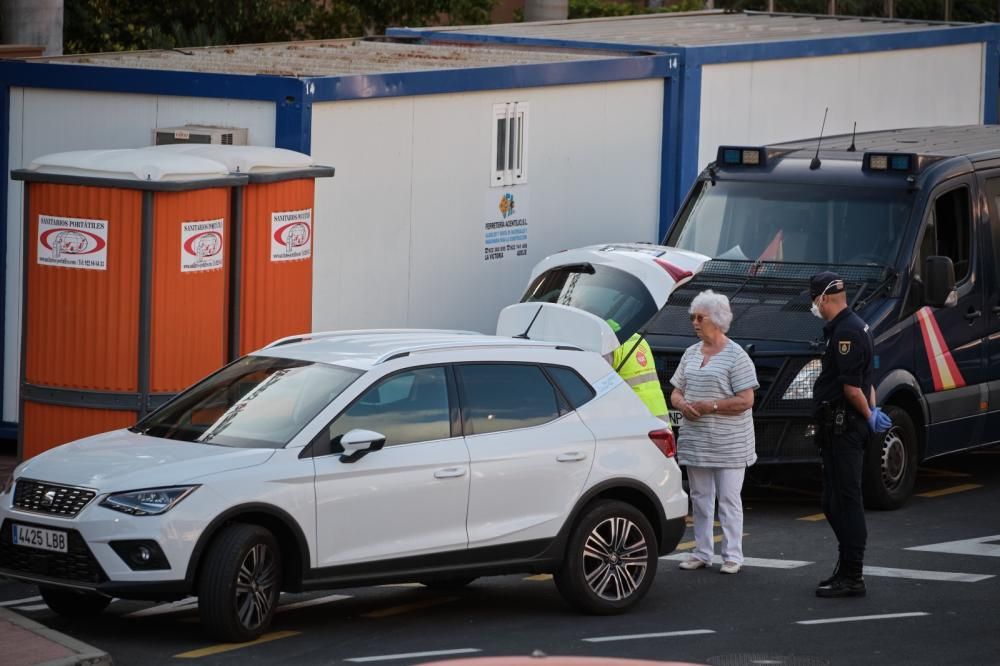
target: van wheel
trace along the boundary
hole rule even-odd
[[[918,463],[918,444],[916,427],[908,413],[899,407],[891,405],[884,408],[894,425],[885,434],[873,434],[866,452],[863,493],[866,507],[870,509],[893,510],[901,507],[913,493]]]
[[[242,642],[255,639],[266,631],[275,613],[281,585],[281,555],[276,540],[270,531],[260,526],[237,523],[227,527],[216,537],[207,553],[199,578],[198,594],[201,623],[213,637],[226,642]]]
[[[91,616],[103,612],[111,602],[111,598],[103,595],[62,588],[40,587],[40,594],[43,600],[52,611],[62,616],[76,618]]]
[[[624,612],[642,599],[652,584],[656,572],[658,547],[654,530],[645,515],[634,507],[621,501],[606,500],[595,503],[579,519],[571,534],[562,566],[554,575],[558,590],[569,603],[586,612],[596,614],[614,614]]]

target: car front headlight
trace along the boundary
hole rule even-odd
[[[13,489],[14,483],[14,475],[13,471],[7,475],[0,486],[0,496],[5,495]]]
[[[818,378],[822,368],[820,359],[815,359],[807,363],[799,372],[790,384],[783,395],[782,400],[811,400],[813,397],[813,387],[817,378]]]
[[[135,516],[158,515],[165,513],[198,488],[198,485],[146,489],[110,494],[100,502],[100,506]]]

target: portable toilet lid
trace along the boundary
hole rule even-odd
[[[13,171],[12,178],[20,180],[120,187],[135,189],[170,190],[196,189],[220,185],[231,186],[246,181],[245,177],[232,175],[223,163],[199,156],[137,149],[117,149],[113,150],[87,150],[55,153],[36,158],[27,168]]]
[[[262,146],[237,146],[221,144],[166,144],[146,149],[158,153],[191,155],[216,161],[225,165],[231,173],[247,175],[251,183],[271,182],[299,178],[309,178],[332,177],[335,171],[333,167],[316,165],[310,155],[286,149]]]

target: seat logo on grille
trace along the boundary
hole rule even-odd
[[[45,492],[40,502],[41,506],[49,507],[53,506],[55,501],[56,491],[54,490],[50,490]]]

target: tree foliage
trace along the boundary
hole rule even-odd
[[[419,26],[444,22],[454,24],[486,23],[495,0],[168,0],[157,2],[146,0],[65,0],[64,33],[64,49],[66,53],[76,53],[186,47],[234,43],[247,43],[348,37],[383,33],[387,27],[397,25]]]
[[[381,34],[390,26],[420,26],[445,23],[454,25],[487,23],[495,0],[159,0],[65,0],[64,49],[66,53],[98,52],[311,39],[323,39]],[[626,15],[654,11],[694,10],[703,7],[703,0],[663,0],[661,9],[650,10],[648,0],[569,0],[570,18]],[[973,22],[999,20],[998,0],[953,0],[952,20]],[[943,20],[944,0],[895,0],[896,17],[924,20]],[[875,17],[884,16],[884,0],[838,0],[837,9],[843,15]],[[823,14],[827,11],[827,0],[775,0],[775,11]],[[766,10],[768,0],[715,0],[715,8],[735,10]]]
[[[997,0],[953,0],[950,20],[961,22],[979,22],[1000,20]],[[895,18],[940,21],[944,19],[945,0],[896,0],[894,14]],[[837,0],[837,13],[841,15],[869,17],[885,17],[885,4],[883,0]],[[775,0],[775,11],[793,13],[826,14],[828,7],[827,0]],[[767,0],[715,0],[715,7],[721,9],[767,11]]]
[[[661,3],[661,7],[651,9],[648,3],[642,0],[634,0],[626,2],[619,0],[569,0],[569,19],[633,15],[640,14],[666,12],[691,11],[699,10],[704,8],[704,0],[675,0]]]

